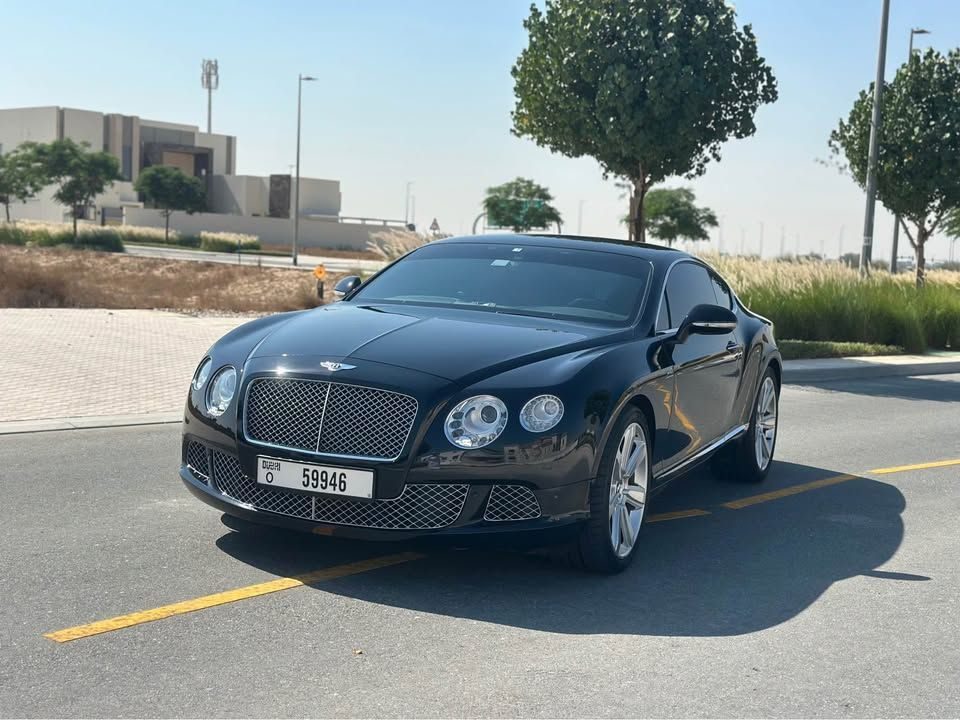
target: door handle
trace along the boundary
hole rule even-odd
[[[734,354],[735,358],[738,359],[742,356],[743,350],[743,346],[735,341],[731,339],[726,346],[726,350],[730,353]]]

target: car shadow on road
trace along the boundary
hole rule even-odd
[[[902,399],[929,402],[942,402],[955,403],[960,402],[960,383],[920,376],[908,377],[885,377],[856,380],[843,380],[816,382],[793,382],[792,386],[875,397]]]
[[[316,590],[413,611],[556,633],[676,636],[727,636],[754,632],[785,622],[811,605],[835,582],[866,574],[874,583],[928,578],[877,569],[891,559],[903,539],[905,498],[895,486],[863,477],[737,510],[721,508],[714,500],[744,495],[700,472],[683,488],[663,493],[666,506],[680,502],[710,510],[710,515],[645,525],[635,562],[627,572],[611,577],[588,575],[532,554],[470,550],[430,551],[424,559],[318,585]],[[218,540],[218,546],[231,556],[274,574],[292,574],[371,555],[371,546],[282,532],[266,534],[229,533]],[[779,462],[762,491],[838,475],[837,471]],[[407,545],[381,544],[372,546],[384,554],[410,549]]]

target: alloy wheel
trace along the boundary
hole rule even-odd
[[[773,377],[767,376],[763,382],[757,397],[755,439],[755,451],[757,466],[762,471],[766,469],[772,459],[777,429],[777,406],[776,385]]]
[[[617,450],[610,480],[609,507],[609,524],[611,545],[617,557],[622,558],[630,554],[636,542],[645,508],[649,477],[646,439],[642,427],[636,423],[631,423],[625,429]]]

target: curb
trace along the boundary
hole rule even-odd
[[[175,413],[157,413],[107,416],[93,416],[62,418],[6,421],[0,422],[0,436],[4,435],[39,432],[148,425],[177,423],[182,422],[183,416],[181,412]]]
[[[846,364],[833,367],[790,367],[794,363],[817,362],[815,361],[784,361],[783,382],[787,384],[804,384],[842,380],[852,380],[894,377],[949,374],[960,373],[960,359],[911,363],[896,363],[874,362],[859,359],[843,361]]]

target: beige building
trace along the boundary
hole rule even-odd
[[[115,183],[88,208],[86,219],[93,222],[162,226],[164,222],[158,211],[145,206],[132,186],[143,169],[153,165],[170,165],[203,181],[207,192],[207,212],[190,216],[176,212],[171,219],[171,228],[184,232],[219,231],[244,232],[259,236],[264,244],[288,245],[292,241],[295,180],[288,173],[265,176],[236,175],[237,142],[235,136],[201,132],[198,126],[157,121],[126,115],[48,106],[29,108],[0,109],[0,154],[9,152],[25,141],[46,142],[67,138],[113,154],[119,162],[122,180]],[[403,225],[402,221],[341,217],[341,194],[339,180],[300,178],[300,236],[303,247],[363,248],[371,232]],[[70,220],[70,209],[54,202],[52,186],[24,203],[10,206],[12,218],[62,222]]]

